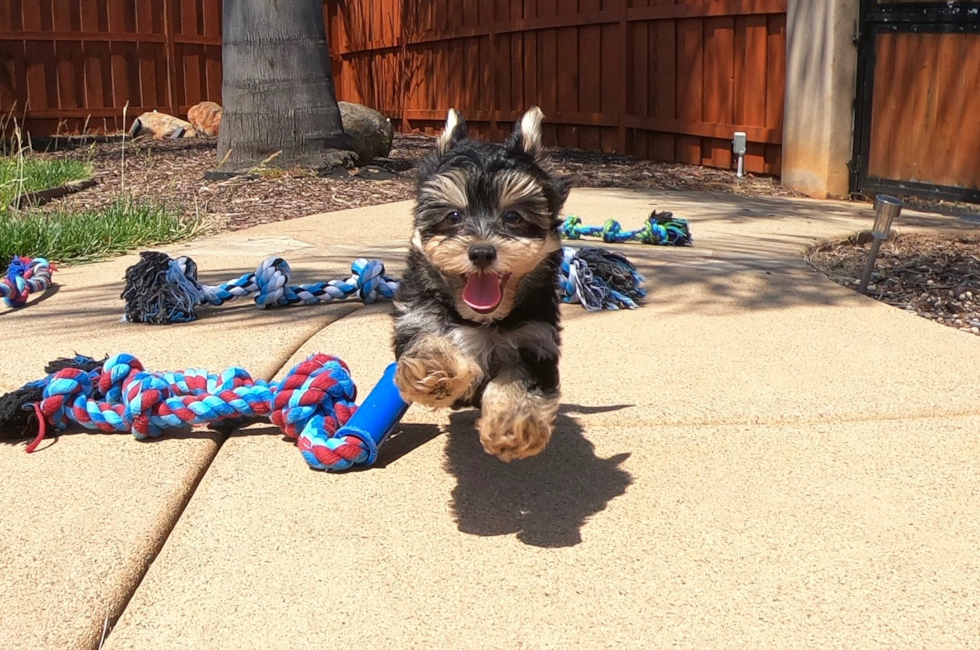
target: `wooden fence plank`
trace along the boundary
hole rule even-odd
[[[723,125],[734,123],[733,87],[734,69],[734,20],[731,16],[706,18],[703,25],[704,40],[704,94],[703,117],[704,121]],[[703,144],[702,164],[724,168],[731,168],[732,160],[731,140],[734,133],[729,133],[726,138],[712,138]]]
[[[952,172],[946,177],[949,183],[961,186],[980,189],[980,157],[977,153],[980,149],[980,122],[976,118],[976,106],[973,102],[977,95],[976,73],[980,68],[980,38],[975,35],[954,35],[963,41],[966,50],[961,69],[963,76],[950,75],[950,82],[958,99],[954,101],[954,106],[962,107],[958,112],[962,128],[956,141],[955,149],[952,158]]]
[[[678,118],[693,122],[702,122],[704,91],[703,83],[704,75],[703,21],[695,19],[677,21],[677,37],[676,114]],[[676,138],[675,157],[679,162],[694,164],[702,164],[702,148],[700,138],[684,135]]]
[[[651,75],[653,82],[649,91],[648,104],[650,110],[647,114],[659,119],[675,119],[677,115],[677,63],[676,20],[659,21],[653,25],[648,54],[652,66]],[[677,135],[670,133],[658,132],[651,135],[647,157],[660,161],[675,161]]]
[[[79,31],[90,32],[96,32],[100,30],[99,11],[99,4],[102,4],[101,0],[88,0],[81,3],[80,27]],[[0,24],[0,32],[5,29]]]

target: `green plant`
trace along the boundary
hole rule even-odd
[[[23,154],[0,158],[0,211],[4,211],[22,196],[31,193],[58,187],[72,181],[87,179],[93,174],[90,164],[75,160],[53,159],[42,159],[32,155]]]
[[[43,257],[51,261],[65,263],[83,263],[118,255],[141,247],[175,242],[191,238],[207,232],[207,222],[198,213],[185,213],[161,204],[142,203],[129,199],[120,199],[102,208],[75,213],[63,208],[52,212],[29,211],[20,213],[0,212],[0,260],[5,266],[14,255]]]

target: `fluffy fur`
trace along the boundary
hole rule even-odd
[[[535,455],[545,448],[550,438],[559,398],[560,317],[557,280],[561,254],[559,216],[568,192],[565,182],[549,173],[541,136],[542,111],[534,107],[527,112],[504,144],[491,144],[468,139],[464,118],[451,109],[435,152],[420,169],[412,241],[407,270],[397,295],[394,344],[398,366],[395,381],[406,399],[433,407],[479,406],[482,411],[478,426],[484,450],[506,461]]]

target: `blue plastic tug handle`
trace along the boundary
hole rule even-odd
[[[339,437],[346,435],[354,436],[362,440],[369,449],[369,457],[363,464],[369,466],[375,462],[379,447],[390,434],[409,408],[409,403],[405,402],[395,384],[394,379],[397,364],[392,363],[386,369],[382,377],[352,417],[335,435]]]

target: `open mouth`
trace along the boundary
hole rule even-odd
[[[510,273],[502,274],[487,271],[463,275],[465,285],[462,295],[463,301],[477,313],[484,314],[493,312],[502,301],[504,288],[510,277]]]

